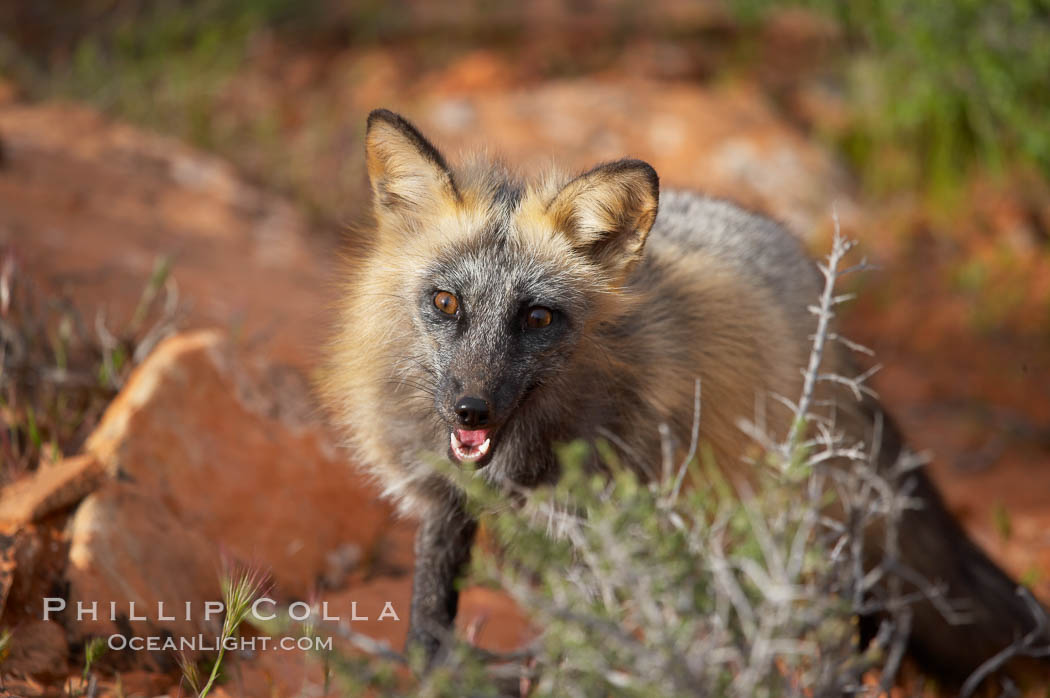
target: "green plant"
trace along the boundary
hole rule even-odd
[[[69,298],[42,293],[29,275],[23,273],[12,250],[0,249],[0,422],[0,461],[5,466],[0,478],[6,482],[37,466],[41,460],[55,460],[78,449],[110,400],[126,380],[133,366],[139,364],[158,342],[174,332],[179,313],[177,288],[166,261],[158,258],[152,278],[147,282],[132,320],[111,328],[102,314],[95,316],[93,328]]]
[[[12,633],[9,628],[4,628],[0,633],[0,665],[7,658],[10,652],[11,648]]]
[[[92,672],[92,667],[107,650],[105,638],[93,638],[84,646],[84,664],[81,675],[80,685],[74,689],[71,679],[67,685],[67,694],[73,696],[94,695],[96,690],[96,678]]]
[[[222,596],[225,612],[224,620],[219,639],[219,651],[211,663],[211,668],[207,678],[202,684],[200,671],[196,663],[189,661],[183,654],[178,657],[183,679],[198,698],[203,698],[208,695],[220,677],[228,641],[236,637],[240,626],[247,617],[255,600],[266,593],[268,585],[267,577],[256,568],[226,563],[220,577]]]
[[[86,681],[93,665],[107,651],[107,646],[104,638],[94,638],[88,642],[85,648],[85,657],[82,678]]]
[[[833,135],[847,155],[879,187],[906,187],[921,183],[936,191],[952,190],[974,163],[996,168],[1017,163],[1032,166],[1050,176],[1050,129],[1046,129],[1050,98],[1050,4],[1045,0],[913,2],[906,0],[866,0],[848,3],[831,0],[735,0],[731,5],[748,18],[777,6],[802,5],[833,18],[841,29],[847,58],[838,74],[847,94],[851,118],[847,126]],[[892,163],[904,160],[913,164],[886,179]]]

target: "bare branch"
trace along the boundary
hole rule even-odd
[[[1036,622],[1035,627],[1028,633],[986,661],[968,677],[961,690],[961,697],[966,698],[972,696],[984,680],[1004,666],[1013,659],[1021,657],[1050,657],[1050,644],[1035,644],[1048,642],[1047,628],[1050,622],[1045,611],[1027,588],[1018,586],[1017,592],[1022,598]]]

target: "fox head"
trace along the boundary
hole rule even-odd
[[[369,267],[348,290],[360,299],[348,321],[368,330],[354,330],[361,352],[382,357],[376,369],[391,377],[368,398],[395,410],[425,415],[426,428],[417,434],[433,435],[432,450],[445,450],[453,460],[482,466],[500,462],[501,450],[520,454],[551,431],[542,422],[565,422],[566,416],[553,413],[551,404],[566,403],[567,373],[575,369],[583,346],[593,359],[603,348],[592,346],[594,329],[632,302],[623,287],[641,259],[645,242],[657,212],[659,186],[656,171],[641,160],[623,160],[601,165],[573,178],[550,176],[534,184],[520,182],[499,166],[478,160],[454,170],[438,150],[409,122],[388,110],[376,110],[367,118],[366,153],[376,218]],[[537,399],[543,392],[556,399]]]

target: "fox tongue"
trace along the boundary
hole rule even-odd
[[[470,430],[456,429],[456,436],[459,442],[464,446],[475,447],[481,446],[488,438],[488,429]]]

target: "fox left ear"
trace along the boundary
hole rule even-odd
[[[659,181],[657,173],[649,164],[639,160],[626,159],[600,165],[581,175],[565,185],[549,204],[547,210],[558,229],[568,236],[574,245],[616,276],[622,278],[640,260],[646,239],[656,217],[659,197]]]
[[[372,185],[377,213],[388,212],[404,215],[460,200],[460,195],[450,169],[441,153],[408,121],[396,113],[383,109],[378,109],[371,112],[368,118],[365,142],[368,174]]]

